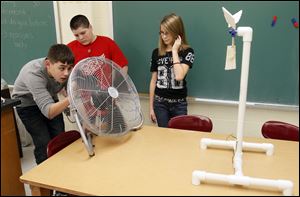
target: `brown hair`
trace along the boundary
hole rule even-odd
[[[73,17],[70,22],[70,26],[71,30],[75,30],[79,28],[79,27],[88,28],[89,28],[90,24],[89,21],[87,17],[83,15],[77,15]]]
[[[74,63],[74,56],[72,52],[68,46],[63,44],[55,44],[50,47],[50,48],[47,55],[47,59],[53,63],[59,62],[65,63],[69,65],[73,65]]]
[[[177,38],[178,35],[180,35],[182,40],[182,44],[180,48],[180,50],[183,50],[189,47],[185,34],[184,25],[181,17],[173,13],[170,14],[165,16],[162,20],[160,24],[160,26],[162,26],[170,33],[173,38]],[[166,53],[166,47],[167,47],[164,43],[160,35],[159,38],[159,44],[158,42],[159,55],[165,55]]]

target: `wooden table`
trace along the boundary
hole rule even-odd
[[[234,140],[225,135],[154,127],[150,126],[144,126],[140,130],[119,138],[97,136],[92,139],[95,146],[95,156],[90,158],[81,140],[78,140],[20,177],[21,181],[31,185],[33,195],[49,194],[49,189],[57,190],[78,195],[167,195],[171,196],[180,195],[184,196],[195,195],[283,195],[279,190],[236,186],[214,183],[204,183],[198,186],[192,185],[192,171],[197,170],[202,170],[213,173],[233,174],[232,160],[233,154],[232,150],[209,148],[205,150],[200,150],[200,139],[203,137]],[[294,195],[299,195],[299,142],[263,139],[247,138],[243,141],[252,142],[265,142],[272,143],[275,147],[274,156],[267,156],[264,152],[243,151],[243,171],[244,175],[258,178],[279,179],[291,180],[294,184]]]

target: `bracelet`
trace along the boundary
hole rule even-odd
[[[173,65],[178,64],[182,64],[179,62],[174,62]]]

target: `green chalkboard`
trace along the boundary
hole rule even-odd
[[[162,17],[172,12],[182,16],[189,44],[194,48],[195,54],[194,66],[189,72],[187,77],[188,85],[188,96],[197,98],[239,101],[239,95],[242,52],[243,44],[241,36],[236,38],[237,56],[237,70],[224,71],[226,53],[226,46],[231,44],[231,39],[222,10],[223,6],[233,14],[239,11],[244,10],[238,26],[249,26],[253,28],[253,39],[251,47],[247,101],[250,102],[295,105],[299,105],[299,29],[294,27],[290,19],[295,18],[299,23],[299,2],[295,1],[291,2],[285,1],[266,2],[260,1],[253,2],[229,1],[175,1],[117,2],[113,1],[114,38],[129,60],[129,73],[139,93],[148,93],[150,77],[150,61],[152,50],[158,46],[159,26]],[[277,21],[274,27],[271,26],[273,16],[277,16]]]
[[[56,43],[56,37],[54,13],[52,1],[1,1],[1,77],[6,80],[9,84],[13,85],[16,78],[22,66],[30,60],[46,56],[49,48],[51,45]]]

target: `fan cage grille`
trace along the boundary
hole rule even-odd
[[[76,64],[71,73],[69,78],[67,91],[70,97],[72,108],[75,108],[82,126],[87,129],[98,135],[122,135],[141,124],[142,120],[142,115],[138,93],[129,75],[123,72],[117,64],[110,60],[102,57],[91,57],[80,61]],[[109,90],[109,88],[115,91],[113,95]]]

